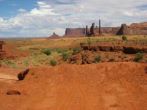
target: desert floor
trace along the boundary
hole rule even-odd
[[[79,44],[82,42],[87,42],[87,39],[80,38],[72,39],[67,38],[65,39],[56,39],[52,40],[46,39],[40,39],[18,40],[5,40],[6,44],[4,45],[4,49],[6,52],[4,59],[1,59],[0,76],[0,110],[147,110],[147,62],[146,52],[139,62],[134,62],[130,61],[126,62],[119,62],[114,61],[110,62],[100,62],[89,64],[70,64],[69,62],[62,59],[61,54],[64,50],[61,49],[68,49],[66,52],[72,55],[71,48],[80,48]],[[111,42],[115,40],[121,40],[121,37],[111,37],[107,38],[103,37],[101,38],[93,38],[92,42],[102,41],[106,41]],[[134,36],[127,39],[142,42],[143,40],[143,45],[147,45],[147,39],[144,35],[139,38]],[[29,71],[23,80],[18,80],[18,74],[29,67]],[[42,53],[43,48],[50,48],[52,53],[49,56]],[[52,58],[59,62],[55,65],[51,66],[50,61]],[[132,58],[136,57],[132,54]],[[58,52],[60,48],[60,52]]]

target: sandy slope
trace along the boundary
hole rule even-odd
[[[55,67],[46,67],[32,68],[25,80],[10,84],[6,83],[0,82],[0,109],[3,110],[147,110],[147,74],[146,72],[147,64],[127,63],[102,63],[100,64],[84,65],[80,66],[76,65],[63,65]],[[21,92],[20,96],[15,95],[11,96],[6,95],[7,90],[17,90]]]

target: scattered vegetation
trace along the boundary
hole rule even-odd
[[[90,46],[92,43],[91,38],[89,36],[87,39],[87,44]]]
[[[24,64],[27,68],[29,65],[29,60],[24,60]]]
[[[51,50],[48,48],[44,49],[41,51],[48,56],[51,55]]]
[[[53,62],[53,66],[54,65],[54,61],[50,61],[52,60],[50,59],[55,59],[55,61],[57,64],[61,64],[69,59],[71,55],[75,55],[75,57],[77,53],[77,60],[79,56],[79,60],[80,59],[80,55],[78,53],[81,52],[80,43],[85,43],[89,45],[91,45],[95,43],[104,42],[110,42],[114,45],[117,43],[121,43],[119,44],[123,43],[118,41],[123,40],[126,45],[128,45],[132,43],[139,45],[147,45],[147,36],[140,36],[136,35],[138,36],[109,36],[111,37],[106,36],[98,37],[82,38],[78,38],[68,39],[70,38],[55,40],[38,39],[24,40],[19,40],[7,41],[8,45],[9,43],[15,46],[18,51],[23,51],[29,54],[27,55],[29,56],[23,57],[23,53],[21,58],[18,54],[18,56],[16,59],[5,59],[1,60],[0,64],[3,66],[5,66],[17,68],[24,68],[30,66],[31,66],[49,65],[49,64]],[[91,62],[94,63],[108,61],[112,62],[113,61],[133,61],[131,60],[138,62],[147,62],[147,54],[145,53],[138,53],[134,56],[135,55],[127,55],[123,57],[123,54],[121,59],[116,57],[110,59],[110,58],[100,53],[96,53],[94,56],[93,51],[93,55],[91,58]],[[108,56],[112,56],[111,54]],[[99,54],[98,55],[98,56],[95,55]],[[15,53],[16,54],[17,56],[17,53]]]
[[[72,54],[74,55],[80,52],[81,50],[81,48],[73,48],[73,53]]]
[[[101,61],[101,56],[97,55],[98,56],[95,56],[94,62],[97,63]]]
[[[1,65],[10,66],[8,67],[16,68],[16,64],[15,61],[7,59],[3,60],[0,61],[1,63]]]
[[[52,66],[56,66],[57,65],[57,61],[52,59],[51,61],[50,59],[50,65]]]
[[[63,52],[62,55],[61,55],[64,61],[67,61],[69,57],[69,53],[67,52]]]
[[[138,62],[142,60],[144,55],[142,54],[144,53],[138,52],[140,53],[136,53],[134,60],[136,62]]]
[[[123,34],[122,39],[123,41],[127,41],[128,40],[126,36],[124,35]]]
[[[52,50],[55,51],[59,54],[63,54],[61,53],[68,51],[65,49],[60,48],[56,48]]]

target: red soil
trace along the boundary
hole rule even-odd
[[[8,43],[3,46],[3,51],[5,51],[5,53],[4,57],[7,58],[11,58],[12,59],[18,57],[24,57],[28,56],[29,53],[26,51],[21,51],[17,49],[15,45],[9,44]]]
[[[147,75],[146,71],[147,67],[147,64],[135,63],[99,63],[101,64],[81,65],[62,65],[54,67],[44,67],[32,68],[27,76],[25,80],[10,84],[6,84],[0,85],[0,109],[3,110],[147,110]],[[8,90],[18,90],[22,95],[14,95],[10,96],[6,94]]]

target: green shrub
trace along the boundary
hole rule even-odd
[[[123,34],[122,39],[123,41],[127,41],[127,37],[124,35]]]
[[[92,38],[87,38],[87,44],[90,46],[92,42],[91,39]]]
[[[29,61],[28,60],[24,60],[24,64],[26,67],[29,66]]]
[[[2,64],[15,68],[17,67],[16,62],[13,60],[4,59],[6,60],[2,60],[1,63]]]
[[[56,48],[55,51],[60,54],[66,51],[65,49],[60,48]]]
[[[47,48],[45,49],[43,49],[42,52],[48,56],[51,55],[51,50]]]
[[[69,57],[69,53],[65,52],[63,52],[62,55],[63,60],[66,61],[67,61]]]
[[[142,60],[144,55],[142,54],[144,53],[139,53],[141,52],[137,53],[136,54],[134,60],[136,62],[138,62]]]
[[[101,56],[97,55],[94,60],[95,63],[97,63],[101,61]]]
[[[57,65],[57,61],[55,60],[50,60],[50,65],[52,66],[56,66]]]
[[[74,55],[80,52],[81,50],[81,48],[74,48],[73,51],[73,55]]]

